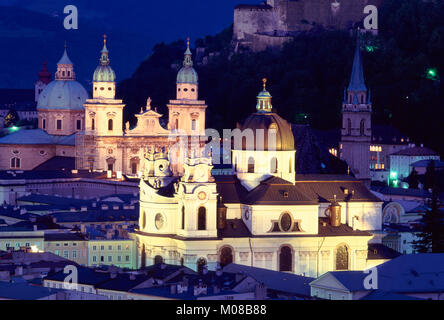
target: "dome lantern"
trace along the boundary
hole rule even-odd
[[[73,64],[69,58],[67,52],[67,46],[65,41],[65,46],[64,53],[62,57],[57,64],[57,71],[55,75],[55,80],[68,81],[74,81],[75,79],[75,74],[73,68]]]
[[[257,104],[256,108],[258,112],[272,112],[273,106],[272,108],[271,100],[272,96],[270,94],[266,89],[266,86],[267,80],[265,77],[263,80],[262,78],[263,85],[263,89],[259,94],[257,97]]]

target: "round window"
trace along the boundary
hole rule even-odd
[[[162,214],[158,213],[157,215],[156,213],[155,220],[155,225],[158,230],[160,230],[164,225],[164,218]]]
[[[290,215],[288,213],[284,213],[281,217],[280,222],[280,229],[285,232],[286,232],[290,231],[292,223],[292,219]]]

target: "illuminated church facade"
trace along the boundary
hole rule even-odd
[[[332,270],[364,270],[367,264],[368,243],[374,237],[372,232],[382,228],[381,214],[382,202],[370,192],[360,180],[346,175],[324,175],[318,174],[302,175],[295,172],[295,156],[294,137],[289,123],[278,115],[272,105],[272,98],[265,86],[257,97],[256,111],[237,126],[242,133],[249,129],[255,135],[252,140],[245,139],[232,147],[233,176],[212,176],[212,157],[204,152],[187,154],[183,166],[183,174],[176,178],[169,169],[169,159],[166,153],[151,151],[147,155],[140,185],[140,205],[139,228],[133,235],[136,240],[139,254],[138,266],[142,267],[161,262],[186,266],[196,270],[205,267],[213,270],[232,262],[234,263],[315,277]],[[262,148],[256,145],[258,132],[263,132],[265,138]]]

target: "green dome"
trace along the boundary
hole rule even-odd
[[[93,81],[96,82],[115,82],[116,78],[115,72],[113,70],[109,65],[99,65],[96,69],[93,76]]]
[[[104,39],[104,44],[103,48],[101,52],[100,64],[99,65],[96,69],[93,76],[93,81],[96,82],[115,82],[116,78],[115,72],[114,71],[110,66],[109,54],[108,50],[106,46],[106,35]]]
[[[183,83],[194,84],[198,84],[198,75],[194,68],[187,66],[183,66],[178,73],[177,78],[177,82],[178,84]]]

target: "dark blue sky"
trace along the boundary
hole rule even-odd
[[[65,39],[68,43],[69,54],[75,65],[78,80],[85,84],[89,83],[98,59],[102,35],[107,32],[109,39],[109,47],[112,64],[117,73],[118,81],[130,77],[142,60],[148,55],[155,44],[163,41],[169,42],[190,36],[193,43],[196,38],[219,33],[233,23],[233,10],[236,5],[242,3],[260,3],[260,0],[158,0],[32,0],[0,0],[0,25],[2,29],[0,33],[0,47],[5,48],[0,54],[0,88],[28,88],[32,87],[43,60],[47,60],[50,71],[55,72],[55,64],[62,54]],[[79,29],[66,31],[63,27],[63,8],[69,4],[77,6],[79,13]],[[24,68],[16,69],[16,64],[21,64]]]

